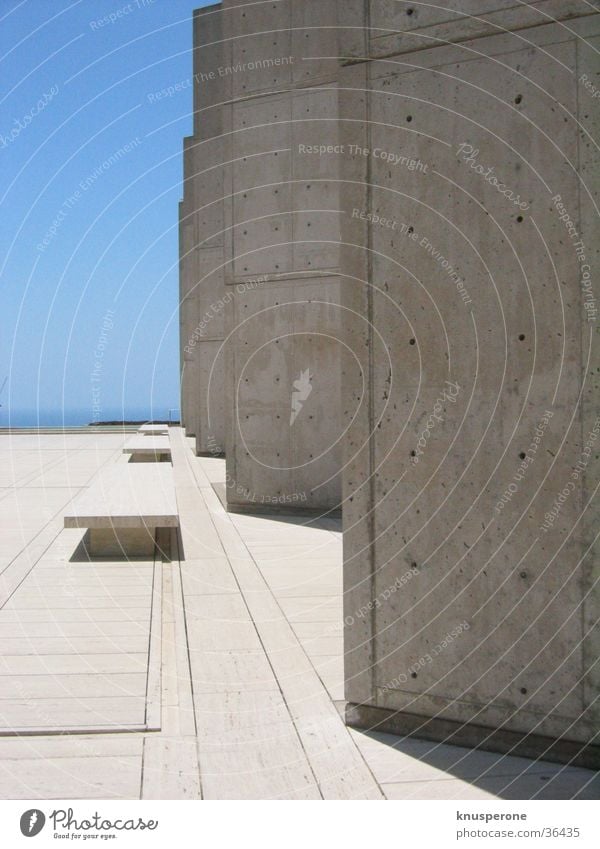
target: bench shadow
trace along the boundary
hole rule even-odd
[[[161,560],[166,563],[179,559],[183,561],[183,545],[179,528],[156,529],[155,542],[154,561]],[[113,562],[117,561],[122,563],[148,561],[149,557],[145,555],[129,555],[124,552],[105,555],[91,554],[88,547],[90,535],[89,529],[78,544],[69,558],[69,563],[90,563]]]
[[[166,454],[163,452],[159,452],[155,454],[141,455],[130,454],[126,463],[136,465],[142,463],[168,463],[173,466],[171,456]]]
[[[68,561],[73,563],[84,562],[92,562],[97,558],[93,558],[89,553],[86,546],[86,541],[89,534],[89,530],[84,536],[75,549]]]

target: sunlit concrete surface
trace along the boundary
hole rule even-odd
[[[339,155],[313,156],[309,150],[316,137],[333,151],[338,142],[336,2],[305,4],[282,0],[275,4],[229,2],[194,12],[194,135],[184,140],[184,194],[180,209],[180,334],[182,422],[189,436],[195,435],[197,452],[214,455],[225,449],[228,476],[237,484],[227,489],[227,503],[236,512],[254,512],[260,507],[292,506],[298,511],[339,509],[341,489],[341,396],[339,376],[344,345],[339,271],[340,215],[336,213],[339,190]],[[237,68],[248,63],[258,66],[250,73],[214,74],[214,68]],[[300,61],[307,50],[311,61]]]
[[[306,524],[303,518],[227,514],[215,490],[225,475],[223,459],[194,457],[194,443],[177,428],[169,429],[181,533],[168,559],[89,559],[81,542],[85,531],[63,528],[63,514],[70,499],[91,483],[102,468],[121,461],[126,434],[0,436],[1,607],[0,612],[0,788],[4,798],[255,798],[460,799],[599,798],[600,779],[595,772],[347,728],[343,721],[342,571],[341,532],[335,519]]]
[[[342,378],[348,426],[344,498],[346,694],[350,724],[398,733],[420,732],[443,742],[451,733],[455,742],[600,768],[598,653],[598,468],[591,462],[574,471],[598,436],[598,333],[582,290],[577,252],[583,244],[596,266],[599,241],[597,146],[581,137],[597,138],[600,118],[579,81],[600,73],[600,17],[595,3],[556,3],[556,21],[538,13],[548,4],[492,3],[451,2],[452,15],[435,3],[408,16],[403,3],[339,3],[347,16],[339,32],[342,63],[339,76],[341,141],[354,155],[343,156],[341,210],[362,210],[363,215],[342,215],[342,274],[371,285],[344,287],[349,319],[346,341],[361,363],[347,368]],[[555,203],[577,210],[577,239],[567,239]],[[502,193],[481,175],[499,174],[512,188]],[[367,374],[367,402],[352,409]],[[376,222],[374,213],[396,222],[396,232]],[[475,165],[459,154],[464,148],[482,157]],[[449,635],[442,662],[434,650]],[[494,15],[471,18],[475,5]],[[355,615],[371,604],[372,616]]]

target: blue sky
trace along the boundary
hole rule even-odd
[[[192,9],[208,4],[186,0],[70,0],[0,0],[0,381],[9,378],[0,398],[0,426],[20,423],[25,411],[38,411],[41,424],[57,419],[90,421],[123,416],[164,417],[168,409],[178,407],[178,205],[182,190],[182,137],[192,131],[192,89],[184,86],[171,96],[157,97],[156,92],[192,78]]]

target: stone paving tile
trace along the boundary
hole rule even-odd
[[[105,727],[128,728],[145,726],[150,627],[154,569],[154,562],[137,563],[131,568],[119,561],[93,562],[71,559],[83,535],[62,529],[62,512],[69,499],[101,469],[117,457],[123,438],[112,435],[103,444],[101,436],[65,438],[65,449],[56,450],[57,435],[41,435],[35,444],[30,435],[10,438],[14,446],[24,441],[30,452],[15,450],[11,464],[19,470],[21,484],[0,503],[0,553],[8,560],[1,584],[5,602],[0,609],[0,733],[26,732],[45,728],[62,730]],[[44,529],[44,546],[38,547],[34,542]],[[0,450],[5,452],[6,436],[1,436]],[[12,557],[24,548],[28,557]]]
[[[92,434],[0,436],[0,568],[17,569],[15,555],[25,547],[28,559],[19,554],[17,593],[9,578],[1,584],[11,596],[0,611],[0,714],[8,724],[36,710],[41,725],[93,716],[126,725],[132,718],[142,724],[140,706],[145,705],[150,633],[161,636],[158,651],[163,674],[155,682],[150,711],[161,705],[159,732],[6,737],[0,734],[0,792],[7,798],[182,798],[307,799],[334,798],[443,799],[598,798],[600,776],[590,771],[346,728],[343,719],[342,558],[340,523],[336,518],[307,523],[303,517],[229,515],[224,510],[210,483],[224,480],[224,460],[193,456],[193,443],[177,428],[169,429],[179,510],[182,518],[180,559],[162,565],[162,618],[151,623],[150,604],[155,565],[144,561],[87,560],[81,553],[82,532],[52,526],[65,500],[87,483],[99,467],[118,458],[126,436]]]

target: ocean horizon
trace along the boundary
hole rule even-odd
[[[122,409],[108,409],[99,415],[87,409],[76,409],[54,410],[43,409],[25,410],[12,410],[8,408],[0,408],[0,428],[47,428],[82,427],[102,422],[117,421],[130,421],[169,420],[169,412],[167,408],[160,407],[153,409],[144,408]],[[176,422],[179,418],[179,409],[171,409],[171,419]]]

